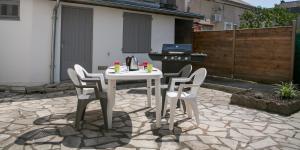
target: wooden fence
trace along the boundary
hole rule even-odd
[[[295,28],[291,27],[277,27],[279,28],[248,29],[225,31],[210,31],[194,32],[194,41],[193,43],[195,52],[203,52],[209,54],[202,64],[194,64],[195,67],[206,67],[210,75],[229,77],[254,81],[266,83],[278,83],[282,81],[289,81],[293,80],[294,58],[294,44],[295,38],[294,32]]]

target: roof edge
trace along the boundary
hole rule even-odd
[[[228,0],[224,0],[223,4],[224,3],[228,5],[232,5],[233,6],[242,8],[247,9],[252,9],[256,8],[256,7],[250,4],[248,5],[241,3],[236,2],[234,1]],[[218,2],[221,3],[223,2]]]
[[[184,12],[176,10],[172,10],[157,8],[150,7],[144,6],[138,6],[130,4],[119,3],[115,1],[114,2],[112,1],[94,0],[62,0],[62,2],[66,2],[73,3],[89,5],[100,6],[109,7],[113,8],[129,10],[145,12],[159,14],[172,16],[176,16],[185,18],[189,18],[204,19],[204,16],[200,15],[200,14]]]

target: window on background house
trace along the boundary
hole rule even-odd
[[[123,24],[123,47],[122,52],[127,53],[147,53],[151,51],[151,36],[152,16],[150,15],[131,13],[126,12],[124,13]]]
[[[0,0],[0,19],[15,20],[19,20],[20,18],[20,0]]]
[[[234,26],[232,22],[224,22],[224,30],[233,30],[233,26]]]

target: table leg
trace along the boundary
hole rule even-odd
[[[113,110],[112,110],[115,103],[115,95],[116,85],[116,81],[114,80],[108,80],[108,85],[107,96],[108,100],[107,105],[107,115],[108,129],[111,129],[112,127],[112,118]]]
[[[160,78],[156,78],[158,79],[155,79],[155,89],[156,105],[156,126],[157,128],[161,127],[161,110],[162,104],[161,100],[162,102],[161,95],[161,90],[160,86],[161,88]]]
[[[147,79],[147,101],[148,107],[151,107],[151,94],[152,96],[151,90],[152,92],[151,87],[151,79]]]

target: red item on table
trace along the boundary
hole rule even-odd
[[[114,65],[120,65],[120,61],[116,61],[115,60]]]
[[[146,68],[148,64],[147,60],[146,62],[145,60],[143,63],[144,68]]]

